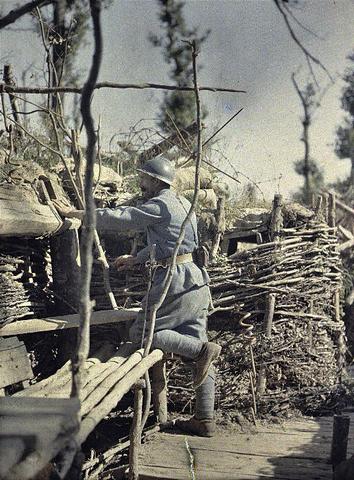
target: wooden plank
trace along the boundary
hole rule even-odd
[[[141,478],[179,479],[190,478],[189,459],[185,444],[186,437],[195,460],[196,470],[196,478],[209,479],[213,480],[218,479],[275,478],[291,480],[302,480],[306,478],[313,480],[330,480],[332,476],[332,468],[327,462],[329,456],[330,444],[319,441],[312,443],[312,438],[317,439],[316,432],[313,436],[306,434],[305,439],[298,435],[284,435],[279,428],[276,437],[272,434],[219,434],[210,439],[179,435],[159,434],[144,446],[141,456]],[[163,455],[165,451],[169,452],[168,459]]]
[[[322,476],[322,478],[318,476],[307,476],[301,477],[301,475],[290,477],[286,471],[285,473],[279,472],[261,472],[257,473],[247,472],[241,472],[232,470],[225,472],[216,472],[212,471],[198,470],[196,473],[196,478],[202,480],[259,480],[263,479],[282,480],[333,480],[331,475]],[[142,465],[139,471],[139,480],[186,480],[192,478],[190,472],[186,469],[181,469],[161,466],[161,467]]]
[[[0,416],[5,416],[38,415],[36,414],[46,415],[51,414],[72,415],[79,410],[80,406],[78,399],[74,398],[70,399],[44,398],[22,397],[15,397],[13,396],[0,399]]]
[[[195,455],[195,469],[196,477],[204,480],[225,479],[243,479],[245,474],[260,475],[260,474],[274,478],[282,477],[288,480],[302,480],[306,479],[317,480],[332,480],[332,466],[321,464],[314,462],[297,459],[290,456],[285,458],[277,457],[268,459],[264,458],[258,458],[251,455],[243,457],[232,455],[219,454],[217,457],[209,455],[201,456]],[[168,468],[183,473],[185,477],[171,477],[174,478],[190,478],[189,459],[185,457],[183,465],[182,460],[178,463],[174,461],[175,452],[169,451]],[[147,467],[159,468],[163,467],[160,453],[160,460],[144,462],[141,466],[141,472],[144,473],[144,468]]]
[[[285,442],[274,442],[274,438],[268,435],[256,434],[251,435],[243,434],[237,434],[237,436],[229,436],[225,435],[210,439],[191,437],[189,440],[190,445],[193,450],[203,452],[208,451],[212,455],[218,455],[218,452],[230,453],[240,455],[246,455],[252,452],[252,455],[265,457],[275,455],[286,455],[290,448],[293,456],[299,458],[317,459],[316,458],[328,459],[330,455],[330,443],[324,443],[320,441],[314,441],[310,438],[303,439],[296,437],[286,438]],[[174,444],[177,442],[181,443],[181,436],[177,435],[173,435],[173,440],[170,435],[166,434],[168,436],[161,436],[160,442],[166,442],[167,445],[170,444],[175,448],[179,447]],[[282,435],[278,432],[280,439]]]
[[[77,328],[79,324],[79,314],[70,314],[72,315],[56,316],[40,319],[23,320],[10,323],[0,328],[0,337],[41,332],[58,330],[70,328]],[[96,311],[92,312],[91,321],[91,325],[97,325],[135,320],[139,308],[129,308],[131,309],[110,310]]]
[[[29,379],[33,378],[33,374],[30,361],[27,352],[26,348],[22,342],[19,346],[5,350],[0,350],[0,388],[4,387]]]
[[[0,351],[12,349],[10,348],[16,348],[20,346],[20,345],[24,345],[24,343],[19,341],[17,337],[11,337],[7,338],[0,338]]]

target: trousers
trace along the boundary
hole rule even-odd
[[[175,295],[168,295],[157,313],[152,346],[166,352],[173,353],[187,360],[187,365],[194,371],[193,361],[197,358],[202,349],[203,343],[207,341],[207,317],[210,295],[208,285],[199,286]],[[199,419],[213,419],[215,398],[215,370],[211,365],[206,379],[201,386],[196,389],[195,417]],[[130,340],[135,343],[140,343],[143,332],[144,309],[137,316],[129,331]],[[143,308],[147,300],[143,299]],[[146,330],[150,329],[148,324]]]

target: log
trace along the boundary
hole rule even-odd
[[[83,443],[91,432],[96,426],[117,404],[121,399],[129,390],[139,378],[141,378],[150,367],[163,358],[163,352],[157,349],[153,351],[133,368],[123,379],[119,381],[109,393],[105,397],[100,404],[97,405],[83,420],[76,440],[79,445]]]
[[[65,384],[71,379],[71,361],[69,360],[53,375],[29,387],[22,391],[15,393],[14,396],[30,397],[34,396],[38,397],[42,397],[45,395],[44,391],[53,391],[53,387],[56,385]],[[91,370],[106,360],[106,358],[114,353],[110,350],[113,346],[110,344],[103,344],[103,346],[89,358],[86,360],[85,365],[86,370]]]
[[[56,316],[40,319],[35,319],[16,321],[3,326],[0,330],[0,337],[50,331],[72,328],[77,328],[79,324],[79,314],[71,314],[73,315]],[[98,325],[110,323],[114,323],[134,320],[139,309],[135,308],[125,309],[123,308],[119,310],[110,310],[96,311],[92,312],[91,321],[91,325]]]
[[[97,386],[92,392],[87,395],[83,391],[83,397],[84,399],[82,404],[81,411],[82,416],[84,416],[90,412],[101,400],[105,398],[106,394],[122,379],[141,361],[143,352],[142,350],[137,350],[134,354],[130,356],[128,360],[124,362],[122,366],[117,369],[115,365],[111,366],[113,368],[108,370],[108,374]]]
[[[152,368],[152,391],[154,412],[157,418],[159,423],[166,423],[168,419],[167,396],[167,390],[166,367],[166,359],[156,363]]]
[[[274,194],[272,214],[270,225],[270,232],[272,240],[277,240],[279,237],[280,231],[283,226],[282,207],[282,196],[278,194],[276,194],[275,196]]]
[[[139,380],[135,385],[134,400],[134,413],[130,436],[129,461],[129,474],[128,476],[129,480],[139,480],[139,452],[141,444],[141,439],[142,431],[141,426],[142,418],[143,396],[143,390],[145,382],[143,380]]]

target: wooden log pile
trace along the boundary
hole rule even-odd
[[[15,243],[13,239],[3,239],[0,243],[0,288],[2,293],[0,301],[0,326],[19,319],[28,319],[34,316],[40,317],[46,314],[48,304],[51,300],[48,295],[44,291],[49,281],[49,277],[48,266],[50,262],[47,254],[46,243],[39,240],[35,242],[21,239],[16,239]]]
[[[326,224],[314,221],[280,229],[278,239],[238,253],[209,268],[214,309],[209,323],[210,337],[219,343],[223,348],[218,364],[217,405],[220,409],[255,413],[259,415],[288,415],[295,410],[310,414],[324,414],[336,409],[343,400],[338,382],[345,349],[343,334],[344,326],[340,313],[338,292],[341,285],[341,267],[337,245],[336,230]],[[170,399],[177,409],[189,408],[192,390],[186,386],[183,368],[178,367],[170,373]],[[266,336],[263,325],[270,293],[276,297],[271,334]],[[255,385],[260,381],[261,371],[266,377],[266,387],[263,392]],[[252,383],[253,371],[256,377]]]
[[[85,361],[84,374],[84,382],[80,400],[82,420],[76,440],[79,444],[83,443],[100,421],[108,415],[111,410],[115,408],[119,401],[144,374],[150,368],[163,358],[163,351],[155,349],[147,356],[143,358],[143,349],[137,351],[132,344],[126,343],[121,345],[117,351],[110,345],[104,345],[97,354]],[[61,398],[69,398],[71,389],[71,365],[70,360],[54,375],[15,394],[16,397]]]

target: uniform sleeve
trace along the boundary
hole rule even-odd
[[[136,256],[138,263],[144,263],[149,259],[150,255],[150,246],[147,246],[138,252]]]
[[[97,218],[96,228],[101,231],[112,232],[118,232],[123,230],[144,231],[149,226],[159,223],[162,219],[160,203],[155,200],[151,200],[138,207],[122,206],[114,209],[104,208],[96,210]]]

